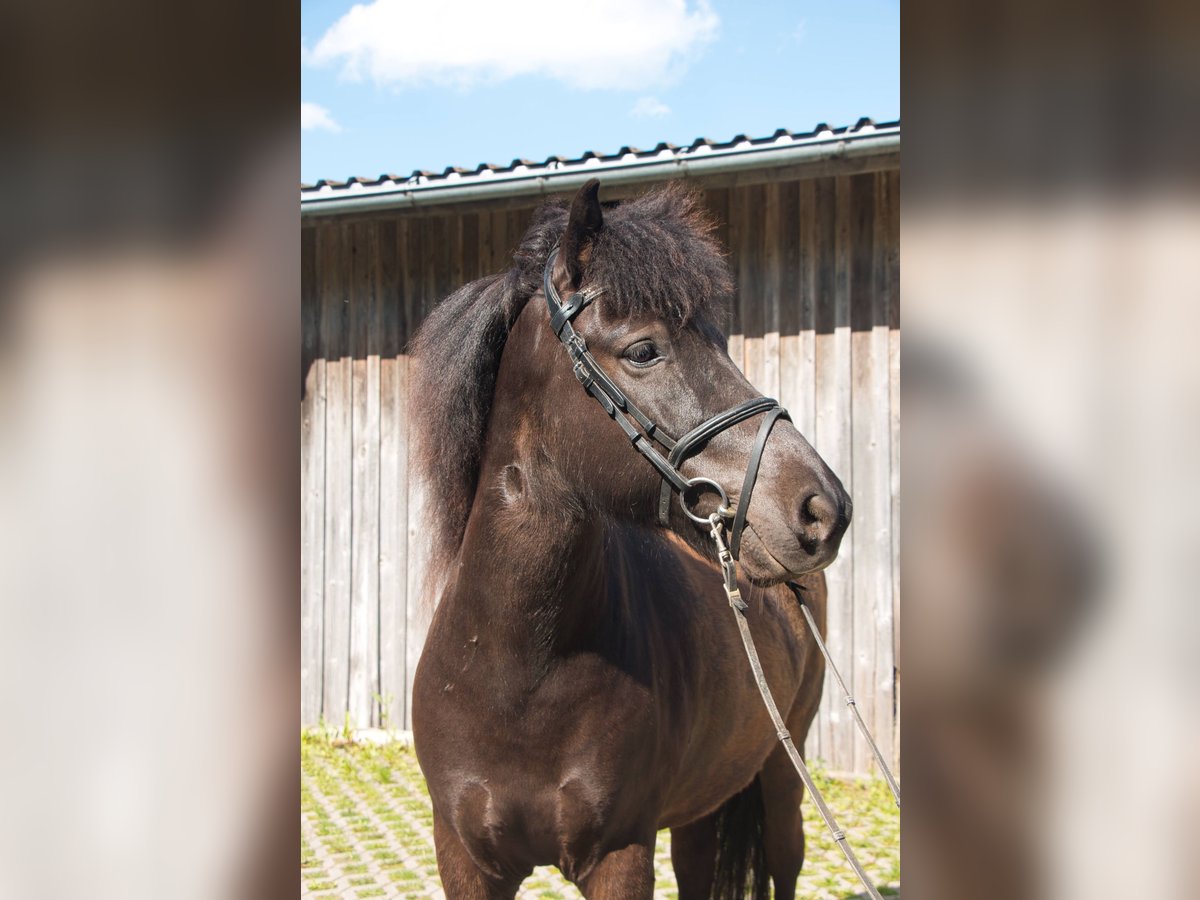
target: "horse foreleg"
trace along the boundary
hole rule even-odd
[[[512,900],[523,878],[503,878],[490,875],[482,870],[470,856],[460,838],[443,818],[434,812],[434,841],[439,873],[447,900]]]
[[[648,839],[628,845],[605,855],[578,884],[586,900],[652,900],[654,889],[654,871],[653,864],[655,836],[652,832]]]
[[[687,825],[671,829],[671,858],[678,886],[679,900],[708,900],[711,894],[715,875],[715,864],[718,850],[715,814],[711,814]]]
[[[800,804],[803,797],[803,786],[784,750],[781,746],[770,754],[760,774],[764,803],[764,818],[763,837],[767,869],[774,886],[776,900],[792,900],[805,855],[805,839]]]

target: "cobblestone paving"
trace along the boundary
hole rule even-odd
[[[443,897],[437,872],[432,835],[432,808],[414,753],[401,742],[380,744],[347,742],[327,733],[309,732],[302,736],[301,827],[302,897],[353,898],[382,897]],[[817,771],[817,781],[864,864],[884,894],[896,894],[899,886],[899,815],[882,781],[848,781],[826,777]],[[804,801],[808,853],[796,895],[807,900],[846,900],[858,897],[859,886],[810,802]],[[522,885],[519,898],[580,898],[580,893],[551,866],[537,869]],[[670,834],[662,831],[656,847],[656,898],[677,898],[676,886],[670,863]]]

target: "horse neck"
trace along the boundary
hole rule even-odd
[[[615,561],[605,553],[606,524],[602,515],[589,514],[580,494],[556,469],[540,441],[529,440],[530,435],[546,433],[527,398],[562,388],[551,385],[556,372],[569,389],[578,390],[560,348],[546,326],[544,308],[528,303],[513,325],[498,372],[475,497],[460,550],[458,573],[451,594],[465,603],[463,617],[481,623],[502,637],[507,650],[524,653],[532,661],[571,650],[594,639],[612,619],[608,614],[606,565]]]
[[[517,463],[492,461],[483,468],[475,502],[465,531],[453,595],[474,620],[501,637],[508,653],[515,651],[534,664],[545,657],[570,651],[594,637],[607,608],[603,521],[583,515],[580,504],[569,498],[525,497],[515,502],[497,482],[505,477],[514,477],[510,467]]]

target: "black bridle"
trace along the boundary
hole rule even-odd
[[[672,437],[643,413],[604,372],[590,353],[583,338],[573,329],[572,320],[606,289],[594,286],[574,292],[564,304],[553,284],[553,267],[559,250],[556,246],[550,253],[543,273],[543,285],[552,328],[572,359],[575,377],[622,429],[636,450],[647,459],[662,477],[658,516],[661,525],[668,526],[671,491],[679,494],[681,507],[691,520],[702,526],[710,526],[710,520],[693,512],[688,505],[688,491],[702,487],[714,489],[722,498],[717,512],[724,518],[732,518],[729,549],[734,559],[739,557],[741,536],[763,453],[774,424],[781,418],[791,421],[788,413],[776,400],[766,397],[751,398],[708,419],[678,439]],[[765,414],[750,455],[736,511],[730,508],[728,495],[720,484],[706,477],[686,478],[678,469],[685,458],[697,451],[709,440],[732,426],[760,414]],[[655,441],[668,452],[665,458],[654,445]]]

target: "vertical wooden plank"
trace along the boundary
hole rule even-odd
[[[390,221],[382,225],[379,236],[381,309],[380,324],[383,337],[380,350],[380,474],[379,495],[380,545],[379,578],[380,614],[379,657],[380,725],[390,728],[403,727],[406,705],[407,500],[408,491],[407,424],[405,420],[407,381],[407,357],[401,352],[405,344],[402,286],[405,235],[400,222]]]
[[[434,271],[433,288],[429,296],[425,311],[426,315],[458,286],[453,280],[454,258],[459,236],[458,231],[459,219],[455,216],[441,216],[438,223],[439,229],[439,236],[434,257]]]
[[[462,250],[464,281],[473,281],[479,279],[486,273],[482,270],[480,252],[480,232],[479,213],[465,213],[462,217]]]
[[[801,316],[802,302],[800,258],[799,184],[793,181],[779,183],[778,204],[777,251],[779,270],[778,330],[779,334],[778,391],[777,397],[793,418],[793,424],[804,434],[798,409],[801,404],[803,378],[801,372]]]
[[[411,341],[422,321],[421,315],[424,249],[422,238],[425,220],[421,218],[407,218],[403,220],[404,252],[405,263],[401,274],[401,278],[407,341]]]
[[[876,610],[873,654],[875,662],[874,701],[877,732],[886,733],[886,738],[880,738],[882,750],[888,758],[894,758],[895,685],[894,550],[893,537],[894,511],[894,472],[893,468],[891,375],[893,365],[891,336],[892,296],[890,284],[890,253],[891,211],[890,188],[886,172],[876,172],[872,178],[875,191],[873,277],[875,290],[872,341],[872,351],[876,369],[875,384],[876,426],[882,431],[884,452],[880,452],[881,479],[882,535],[876,550],[880,557],[879,595],[875,598]]]
[[[859,711],[870,730],[875,728],[871,679],[874,674],[869,652],[872,647],[874,601],[871,568],[875,561],[871,549],[871,536],[878,523],[876,504],[877,485],[873,481],[874,471],[869,459],[870,448],[865,445],[872,422],[871,410],[866,408],[870,400],[870,386],[873,370],[870,346],[872,307],[871,260],[873,255],[869,237],[864,249],[864,216],[870,219],[873,190],[865,185],[861,177],[851,176],[846,181],[849,193],[849,240],[851,343],[851,465],[853,472],[855,513],[853,530],[847,536],[854,548],[851,578],[853,583],[854,627],[851,672],[848,682],[859,703]],[[860,735],[854,733],[851,771],[863,771],[865,744]]]
[[[432,308],[432,296],[436,289],[434,285],[436,274],[433,270],[436,248],[441,238],[440,222],[437,216],[425,216],[411,220],[412,231],[410,240],[415,248],[415,255],[412,260],[411,273],[414,296],[414,321],[418,330],[428,309]]]
[[[518,210],[509,210],[508,230],[509,242],[509,251],[505,255],[503,264],[499,266],[501,271],[512,269],[512,256],[521,245],[521,241],[526,231],[524,227],[524,215],[522,211]]]
[[[410,340],[421,322],[421,308],[423,297],[425,270],[428,265],[428,216],[405,217],[406,235],[406,263],[403,275],[406,304],[405,309],[409,324],[415,326],[409,334]]]
[[[730,253],[729,230],[729,188],[708,188],[703,195],[705,204],[715,224],[715,236],[722,250],[726,253]],[[725,335],[730,335],[732,323],[730,313],[727,308],[723,317],[718,323]]]
[[[794,423],[803,436],[816,447],[815,395],[816,389],[815,352],[815,295],[817,283],[815,208],[815,183],[813,179],[803,179],[797,183],[798,255],[799,327],[798,358],[794,388],[795,404],[789,407]],[[824,694],[806,746],[812,756],[828,762],[830,755],[827,703]]]
[[[353,447],[351,471],[351,576],[350,621],[349,702],[350,720],[357,728],[373,725],[374,698],[378,690],[376,656],[378,651],[379,467],[379,358],[371,345],[375,314],[374,287],[375,226],[368,221],[349,225],[351,281],[350,311],[351,331],[351,432]]]
[[[422,321],[437,303],[444,280],[443,266],[446,255],[447,233],[446,220],[444,216],[433,216],[421,224],[421,239],[425,248],[425,254],[421,262],[421,317]]]
[[[728,235],[730,256],[729,261],[735,287],[731,305],[731,312],[728,332],[728,354],[739,370],[745,372],[745,328],[743,312],[743,301],[747,287],[743,279],[742,262],[745,225],[748,217],[744,208],[746,199],[744,188],[729,188],[728,203],[729,222]]]
[[[413,680],[423,647],[431,617],[438,598],[426,595],[426,561],[428,557],[428,547],[424,539],[425,531],[421,526],[421,518],[427,501],[424,484],[418,479],[410,478],[408,489],[408,604],[406,610],[406,631],[407,651],[405,728],[412,729],[412,711],[411,704]],[[409,434],[417,423],[413,404],[409,403]]]
[[[319,282],[321,269],[318,265],[318,228],[302,229],[301,246],[303,392],[301,414],[301,696],[301,725],[316,725],[321,717],[324,666],[323,643],[325,484],[325,360],[322,353],[322,286]]]
[[[393,658],[394,664],[388,683],[388,690],[396,699],[394,727],[411,727],[411,677],[424,645],[425,633],[409,634],[410,609],[423,601],[420,592],[413,593],[411,589],[414,579],[409,576],[410,569],[420,577],[419,560],[413,557],[409,539],[410,505],[410,483],[414,476],[412,461],[413,444],[409,423],[410,385],[410,360],[407,355],[396,359],[397,386],[393,410],[399,424],[398,432],[403,436],[398,442],[396,505],[397,553],[403,555],[403,566],[398,568],[399,589],[405,592],[405,604],[398,617],[397,632],[397,652]]]
[[[890,757],[892,738],[892,585],[889,358],[888,298],[883,289],[883,256],[885,240],[878,196],[879,173],[867,173],[852,178],[852,240],[855,246],[852,279],[852,321],[854,364],[853,404],[855,513],[860,522],[854,533],[855,661],[855,691],[861,710],[885,755]],[[866,740],[856,741],[855,766],[857,771],[870,771],[872,764]]]
[[[411,728],[411,701],[412,685],[431,616],[437,598],[426,596],[426,576],[425,565],[428,553],[424,511],[427,500],[423,483],[410,473],[408,499],[408,603],[406,611],[406,696],[409,700],[406,712],[406,728]],[[419,325],[437,302],[440,285],[438,269],[440,260],[447,258],[446,249],[448,227],[444,216],[416,219],[411,222],[420,251],[411,268],[414,281],[414,289],[418,291],[419,303],[414,303],[413,313]],[[408,434],[413,434],[420,426],[420,406],[410,402],[408,410]]]
[[[818,451],[816,407],[819,378],[816,358],[818,316],[822,326],[832,322],[832,311],[821,305],[826,302],[831,303],[832,277],[824,278],[831,270],[823,267],[822,251],[832,247],[833,239],[832,203],[821,203],[820,211],[829,215],[828,221],[820,217],[818,207],[818,180],[806,179],[800,182],[799,194],[801,225],[801,286],[802,294],[801,317],[801,354],[803,359],[806,349],[810,355],[801,363],[809,380],[800,392],[801,398],[800,413],[797,421],[803,423],[799,429]],[[829,680],[827,676],[815,726],[819,757],[831,766],[834,754],[830,716]]]
[[[763,244],[764,232],[762,220],[765,201],[765,187],[760,184],[740,188],[743,198],[740,209],[738,252],[738,292],[742,331],[745,338],[743,346],[743,371],[750,382],[760,389],[764,377],[763,358],[764,311],[763,290],[764,248]]]
[[[467,249],[469,237],[466,233],[466,225],[465,216],[459,214],[454,217],[455,223],[453,253],[453,275],[448,293],[455,291],[460,287],[473,279],[474,275],[468,270]]]
[[[779,399],[781,391],[780,366],[780,336],[782,316],[781,310],[786,250],[782,225],[782,197],[781,186],[778,182],[762,185],[763,209],[761,217],[763,232],[758,244],[761,261],[760,278],[761,287],[760,298],[762,310],[761,374],[758,386],[764,394]]]
[[[342,724],[348,710],[351,582],[352,398],[352,376],[349,352],[349,318],[350,296],[346,226],[338,221],[321,227],[322,259],[324,357],[326,361],[326,413],[324,647],[323,717],[333,724]]]
[[[510,224],[512,247],[514,253],[520,247],[531,220],[531,209],[522,207],[515,210],[510,218]],[[511,257],[506,268],[512,265]]]
[[[492,255],[490,271],[496,273],[508,269],[509,250],[507,228],[508,223],[506,210],[493,210],[489,216],[491,224],[491,245]]]
[[[886,251],[884,264],[885,288],[889,310],[889,379],[891,456],[890,460],[892,517],[891,521],[892,617],[893,714],[894,718],[892,760],[899,768],[901,747],[900,732],[900,618],[901,584],[900,571],[900,479],[901,475],[900,446],[900,176],[898,169],[884,173],[887,218],[885,227]]]
[[[817,180],[804,178],[799,184],[799,203],[801,255],[800,289],[802,294],[801,307],[801,367],[810,380],[798,390],[801,400],[795,418],[801,431],[813,446],[819,450],[820,443],[816,433],[816,400],[818,380],[816,361],[816,333],[818,309],[817,293],[820,282],[819,236],[817,209]],[[828,693],[829,680],[827,675],[814,727],[819,758],[830,765],[833,755]],[[805,350],[811,355],[805,360]]]
[[[412,681],[424,644],[423,605],[432,605],[434,598],[425,598],[422,591],[424,578],[420,522],[420,483],[415,474],[412,457],[414,429],[420,425],[416,420],[410,398],[405,392],[403,413],[409,452],[409,476],[405,485],[405,519],[403,523],[406,548],[405,664],[402,692],[405,698],[403,728],[411,728],[411,697]],[[427,260],[425,242],[427,218],[410,218],[405,221],[405,261],[402,276],[404,299],[403,309],[407,340],[411,341],[423,320],[423,299]],[[409,384],[412,379],[413,362],[406,356]]]
[[[775,184],[777,213],[768,225],[773,241],[777,269],[778,301],[771,322],[778,335],[778,399],[789,412],[797,429],[807,436],[802,418],[802,389],[810,380],[802,371],[801,339],[803,293],[801,283],[801,261],[800,184],[796,181],[786,181]],[[804,749],[812,758],[821,758],[820,726],[815,722],[809,730]]]
[[[494,264],[495,254],[494,243],[495,237],[492,216],[488,211],[479,212],[479,255],[481,275],[489,275],[495,273],[497,270]]]
[[[815,416],[815,354],[816,308],[821,299],[817,294],[819,287],[817,273],[819,261],[818,255],[815,182],[810,179],[797,184],[798,248],[799,333],[798,360],[794,390],[797,401],[789,408],[797,427],[810,442],[814,439],[816,423]]]
[[[818,179],[815,189],[818,256],[815,366],[817,374],[815,448],[849,489],[853,491],[851,447],[850,244],[850,187],[848,177]],[[853,539],[844,540],[839,558],[825,571],[829,588],[828,641],[830,652],[848,680],[853,679]],[[844,705],[836,697],[836,686],[828,675],[823,703],[830,727],[829,763],[834,769],[849,770],[853,768],[853,738]]]
[[[716,224],[716,237],[723,249],[728,252],[731,248],[730,231],[730,188],[711,188],[706,191],[705,198],[706,203],[712,214]]]
[[[462,218],[458,215],[446,216],[446,240],[444,252],[439,258],[441,279],[435,294],[435,305],[460,287],[464,282],[462,259]]]
[[[792,296],[786,302],[783,329],[784,352],[787,363],[781,375],[783,386],[780,390],[788,396],[787,405],[795,425],[804,437],[815,444],[814,300],[815,281],[813,211],[813,181],[809,180],[785,183],[784,201],[781,212],[782,227],[787,229],[789,256],[785,264],[785,293]],[[829,719],[823,704],[809,733],[806,750],[814,758],[829,759]]]

